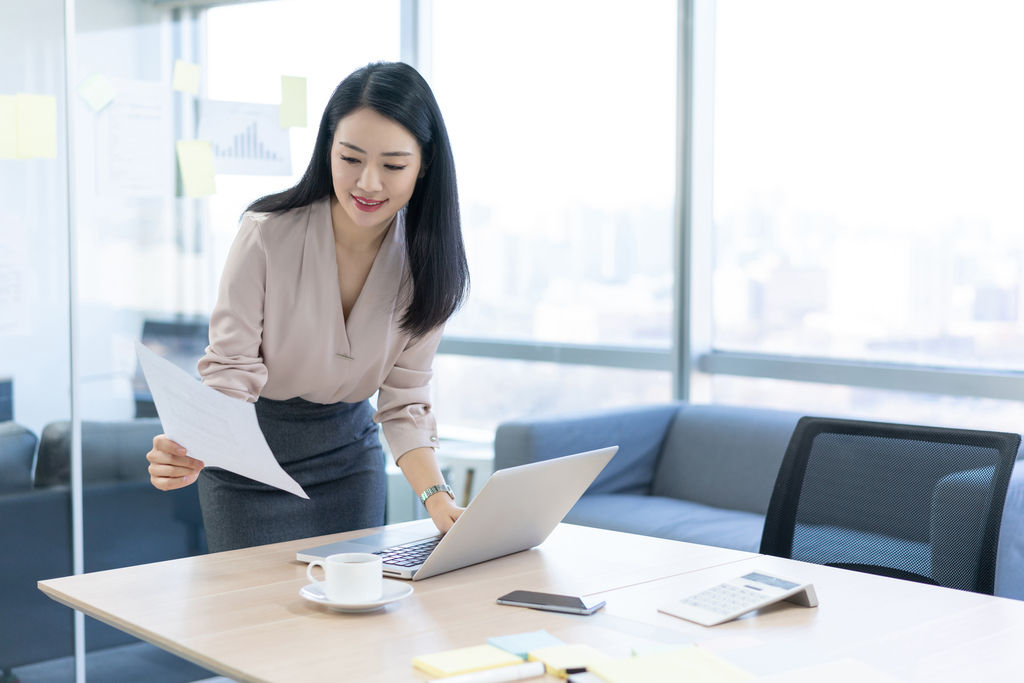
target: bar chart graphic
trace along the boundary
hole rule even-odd
[[[223,148],[217,143],[212,143],[213,152],[215,157],[272,161],[277,159],[277,152],[265,149],[263,142],[258,135],[258,122],[255,121],[246,127],[244,133],[235,134],[232,146]]]
[[[278,105],[273,105],[205,100],[201,102],[198,138],[210,141],[214,159],[215,173],[245,175],[291,175],[289,132],[278,125]]]

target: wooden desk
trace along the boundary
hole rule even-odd
[[[412,656],[485,643],[487,637],[544,629],[567,642],[588,644],[614,657],[629,656],[632,646],[700,641],[747,636],[746,646],[719,654],[757,675],[769,675],[816,663],[851,658],[908,681],[1003,681],[1018,678],[1021,668],[1015,646],[1024,640],[1024,603],[881,578],[734,551],[562,524],[541,547],[415,583],[415,594],[378,612],[353,615],[335,613],[299,598],[298,590],[307,583],[304,564],[293,560],[297,549],[369,532],[358,532],[39,582],[40,588],[54,599],[236,681],[424,681],[429,677],[411,668]],[[756,568],[814,582],[822,606],[816,609],[778,605],[722,626],[706,628],[656,612],[657,605]],[[608,607],[589,618],[495,605],[494,598],[515,589],[602,596]]]

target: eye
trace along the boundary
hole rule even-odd
[[[340,159],[351,164],[354,164],[359,163],[359,160],[355,158],[347,157],[343,155],[340,155]]]
[[[396,165],[388,164],[384,164],[385,168],[389,170],[401,170],[407,167],[405,166]]]

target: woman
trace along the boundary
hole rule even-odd
[[[218,551],[383,525],[386,475],[375,422],[380,423],[398,464],[440,531],[446,532],[460,515],[433,456],[438,436],[428,397],[431,366],[445,321],[458,309],[467,293],[469,276],[461,234],[454,163],[443,119],[428,85],[414,69],[402,63],[373,63],[354,72],[336,88],[323,114],[311,162],[298,185],[249,205],[228,257],[210,324],[210,344],[198,367],[204,383],[238,399],[254,402],[260,426],[275,457],[311,498],[306,500],[190,458],[181,447],[161,434],[147,456],[153,486],[168,491],[197,481],[209,548]],[[373,414],[367,399],[378,391],[377,413]]]

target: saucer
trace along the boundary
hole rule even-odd
[[[389,580],[383,580],[383,594],[379,600],[369,602],[353,603],[334,602],[328,599],[321,588],[315,584],[308,584],[300,590],[300,596],[314,603],[325,605],[330,609],[339,612],[355,613],[375,611],[390,603],[404,598],[413,593],[413,586],[408,583]]]

